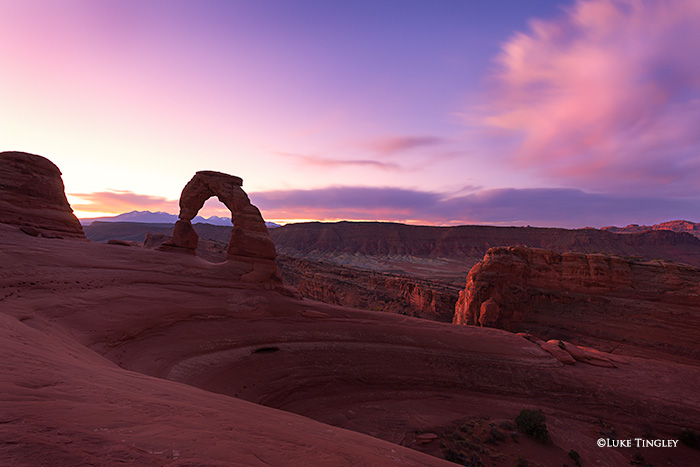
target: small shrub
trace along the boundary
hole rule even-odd
[[[497,428],[495,426],[491,425],[488,432],[485,441],[484,439],[484,443],[496,445],[501,441],[505,441],[506,437],[504,433]]]
[[[446,460],[455,463],[463,465],[467,465],[468,460],[466,456],[451,449],[448,449],[443,451],[444,456]]]
[[[515,467],[530,467],[531,465],[529,461],[525,458],[521,456],[520,456],[515,463]]]
[[[581,467],[581,463],[580,456],[578,452],[573,449],[569,451],[568,455],[574,462],[577,467]]]
[[[504,421],[499,424],[499,426],[500,428],[505,430],[512,431],[516,429],[515,425],[511,422],[509,421]]]
[[[641,452],[637,451],[632,457],[630,461],[630,464],[634,465],[638,465],[644,467],[654,467],[650,464],[649,464],[641,453]]]
[[[545,443],[550,441],[549,433],[546,424],[546,419],[541,409],[536,410],[524,409],[520,413],[515,419],[515,423],[521,431],[539,441]]]
[[[691,448],[700,449],[700,433],[694,430],[690,429],[686,429],[684,428],[678,438],[682,443]]]

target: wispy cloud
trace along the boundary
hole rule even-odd
[[[366,159],[348,159],[340,160],[312,155],[298,154],[283,152],[276,152],[277,155],[293,159],[303,165],[333,168],[354,167],[368,167],[383,170],[401,170],[401,166],[395,163]]]
[[[445,143],[446,139],[435,136],[390,136],[373,140],[362,145],[370,151],[379,155],[390,155],[415,149],[425,147],[434,147]]]
[[[156,196],[140,194],[125,190],[112,190],[108,191],[87,193],[69,193],[68,196],[71,201],[72,208],[77,211],[86,212],[111,213],[121,213],[136,210],[164,211],[169,212],[178,212],[178,201]]]
[[[471,122],[483,127],[510,131],[514,160],[519,166],[569,185],[604,191],[655,192],[675,195],[696,193],[696,182],[700,174],[700,64],[693,54],[700,46],[700,2],[692,0],[579,0],[555,19],[531,21],[530,32],[516,34],[503,47],[497,59],[497,68],[490,78],[491,90],[479,110],[469,114]]]

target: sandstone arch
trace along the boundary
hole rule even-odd
[[[171,242],[163,245],[170,251],[174,249],[189,253],[194,254],[198,244],[198,236],[191,224],[191,221],[210,197],[215,196],[230,210],[233,227],[227,250],[227,260],[244,259],[273,260],[277,257],[274,245],[268,233],[266,225],[258,208],[251,203],[247,195],[242,188],[242,178],[215,171],[199,171],[186,185],[183,190],[179,201],[180,211]]]

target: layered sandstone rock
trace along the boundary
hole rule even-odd
[[[612,226],[602,227],[601,230],[605,230],[616,233],[628,234],[639,233],[649,231],[665,230],[670,231],[687,233],[700,239],[700,223],[696,223],[685,220],[674,220],[649,226],[650,225],[645,225],[631,224],[625,227],[620,227]]]
[[[60,170],[49,160],[41,156],[20,152],[1,152],[0,157],[0,222],[18,226],[26,233],[34,236],[76,238],[85,238],[81,225],[75,216],[66,198]]]
[[[597,252],[648,259],[660,258],[700,267],[700,240],[685,232],[674,232],[667,230],[650,231],[624,235],[590,228],[573,230],[556,228],[477,226],[471,225],[444,227],[411,225],[377,222],[348,222],[326,223],[311,222],[287,225],[270,230],[270,234],[279,253],[301,258],[390,272],[397,271],[430,279],[438,277],[452,279],[461,284],[469,269],[481,260],[489,248],[500,246],[527,246],[546,249],[561,253],[572,251],[587,253]]]
[[[179,219],[175,225],[172,240],[163,244],[160,248],[167,251],[176,251],[194,254],[198,246],[199,236],[192,226],[191,221],[210,197],[215,196],[230,210],[233,226],[226,256],[227,261],[252,265],[252,270],[242,276],[243,280],[253,282],[262,282],[266,281],[281,282],[275,260],[276,254],[275,247],[269,236],[266,225],[258,208],[252,205],[247,195],[242,188],[242,178],[214,171],[200,171],[188,182],[181,194]]]
[[[700,269],[661,261],[642,262],[609,255],[570,253],[560,254],[546,250],[522,247],[497,247],[489,250],[482,261],[472,268],[455,307],[454,323],[496,327],[514,331],[527,331],[557,339],[575,339],[579,343],[637,354],[662,354],[666,357],[700,359],[700,344],[689,336],[689,330],[700,330]]]
[[[284,282],[296,288],[303,297],[328,303],[370,310],[389,312],[447,322],[451,321],[454,313],[454,307],[459,291],[457,287],[445,282],[424,280],[414,276],[390,274],[350,267],[280,255],[277,260]]]

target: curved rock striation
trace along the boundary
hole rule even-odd
[[[252,204],[242,188],[242,178],[215,171],[200,171],[184,186],[179,203],[180,207],[179,219],[175,225],[172,240],[163,244],[160,248],[167,251],[178,251],[194,255],[200,238],[190,222],[210,197],[215,196],[230,210],[233,227],[226,254],[227,261],[251,264],[253,270],[243,275],[243,279],[252,282],[262,282],[266,281],[281,282],[278,269],[275,262],[276,254],[275,246],[270,238],[263,218],[257,207]]]
[[[482,261],[472,268],[456,305],[453,323],[460,324],[495,327],[513,331],[524,331],[559,339],[573,339],[582,344],[610,349],[615,348],[636,355],[649,355],[700,360],[700,346],[688,330],[700,331],[700,269],[684,265],[659,261],[638,261],[611,255],[571,253],[560,254],[546,250],[523,247],[497,247],[489,250]]]
[[[1,152],[0,157],[0,223],[19,226],[26,234],[37,236],[67,238],[85,238],[82,228],[67,201],[60,171],[57,166],[44,157],[22,152]]]

